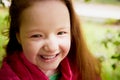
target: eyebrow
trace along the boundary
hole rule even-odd
[[[69,26],[62,26],[64,27],[60,27],[60,29],[69,29],[71,27]]]
[[[59,27],[55,28],[59,30],[66,29],[70,29],[70,26],[61,26]],[[29,30],[26,32],[31,32],[29,33],[33,32],[37,32],[35,31],[40,32],[43,31],[39,29],[39,30],[35,28]]]

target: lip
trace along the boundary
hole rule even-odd
[[[46,63],[50,62],[54,62],[56,59],[57,61],[57,59],[60,54],[59,52],[58,54],[52,55],[39,55],[40,60],[44,62],[48,62]]]

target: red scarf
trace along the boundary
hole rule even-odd
[[[7,62],[7,66],[8,64],[11,68],[19,78],[19,79],[16,80],[49,80],[49,78],[39,69],[38,68],[38,67],[32,64],[27,60],[23,54],[24,53],[18,54],[17,53],[13,55],[6,58],[6,60],[4,62],[8,61]],[[66,58],[61,62],[60,66],[60,70],[62,75],[60,79],[61,80],[77,80],[75,74],[74,76],[70,66],[69,62],[67,58]],[[3,65],[3,70],[4,68],[4,63]],[[3,72],[4,74],[4,69]],[[10,73],[9,71],[8,73]]]

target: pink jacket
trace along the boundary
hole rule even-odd
[[[3,64],[0,70],[0,80],[49,80],[47,76],[39,69],[34,65],[32,64],[28,61],[27,60],[24,56],[23,53],[19,54],[17,54],[15,53],[14,55],[6,57],[3,62]],[[62,76],[61,76],[60,80],[78,80],[76,79],[77,75],[75,74],[74,73],[71,68],[69,62],[67,58],[65,58],[61,63],[59,68],[61,72]],[[79,76],[79,80],[81,80],[80,78]]]

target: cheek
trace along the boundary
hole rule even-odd
[[[25,56],[30,62],[35,63],[35,61],[36,57],[39,52],[40,46],[40,44],[36,43],[38,44],[34,43],[29,43],[27,42],[22,45],[23,48],[23,52]]]
[[[65,54],[69,54],[68,53],[70,49],[71,42],[70,39],[65,39],[67,40],[63,40],[61,44],[61,47]]]

